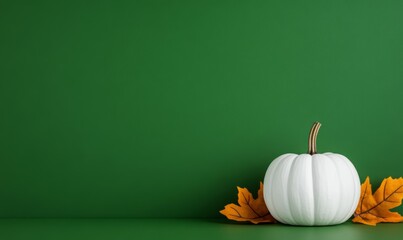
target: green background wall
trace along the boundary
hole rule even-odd
[[[0,2],[0,217],[215,217],[225,204],[236,199],[236,185],[245,186],[255,191],[269,164],[278,155],[289,152],[306,153],[308,131],[314,121],[321,121],[323,125],[318,139],[318,151],[329,151],[345,154],[355,165],[363,181],[368,174],[376,187],[385,176],[403,176],[403,27],[403,1],[283,1],[13,1]]]

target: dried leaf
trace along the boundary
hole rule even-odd
[[[238,191],[238,205],[232,203],[227,205],[226,205],[224,209],[219,212],[224,215],[229,219],[237,221],[249,221],[255,224],[262,223],[272,223],[276,222],[274,218],[271,215],[264,201],[263,194],[263,184],[264,183],[260,182],[260,187],[258,191],[258,196],[255,200],[252,195],[247,188],[243,188],[237,187]]]
[[[383,180],[380,186],[373,195],[372,192],[372,187],[370,183],[369,177],[367,177],[365,181],[361,187],[361,194],[359,202],[356,210],[354,216],[353,222],[357,222],[369,225],[374,226],[378,223],[383,222],[403,222],[403,217],[399,213],[395,212],[391,212],[390,209],[394,208],[401,205],[403,197],[403,179],[402,177],[395,179],[389,177]]]

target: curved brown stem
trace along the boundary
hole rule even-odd
[[[319,129],[321,126],[322,125],[318,122],[315,122],[312,127],[309,134],[308,143],[308,152],[311,156],[312,155],[317,153],[316,141]]]

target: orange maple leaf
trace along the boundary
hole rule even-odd
[[[260,182],[260,187],[258,191],[258,196],[255,200],[252,195],[247,188],[243,188],[237,187],[238,191],[238,205],[232,203],[226,205],[224,209],[219,212],[224,215],[229,219],[237,221],[247,221],[251,222],[255,224],[262,223],[272,223],[276,222],[270,213],[264,201],[263,194],[263,184],[264,183]]]
[[[395,179],[389,177],[383,180],[380,186],[373,195],[370,182],[369,177],[367,177],[365,181],[361,187],[361,194],[359,202],[352,221],[369,225],[374,226],[378,223],[383,222],[403,222],[403,217],[397,212],[391,212],[390,209],[394,208],[401,205],[403,197],[403,179],[402,177]]]

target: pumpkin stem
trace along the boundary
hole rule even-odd
[[[308,152],[311,156],[312,155],[317,153],[316,141],[319,129],[321,126],[322,125],[318,122],[315,122],[312,127],[309,134],[308,143]]]

